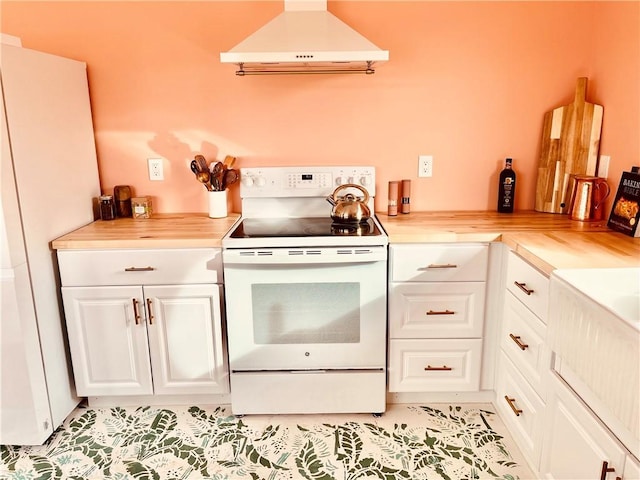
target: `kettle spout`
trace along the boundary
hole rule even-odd
[[[334,201],[332,194],[331,196],[326,197],[327,202],[331,204],[331,205],[335,207],[336,205],[335,199]]]

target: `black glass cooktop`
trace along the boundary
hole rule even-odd
[[[335,223],[331,218],[319,217],[305,217],[303,218],[248,218],[243,220],[230,235],[231,238],[263,238],[286,237],[312,237],[335,236],[378,236],[383,234],[372,219],[357,223]]]

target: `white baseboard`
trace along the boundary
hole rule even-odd
[[[404,392],[394,393],[388,392],[386,400],[388,404],[430,403],[492,403],[496,395],[493,390],[486,390],[475,392]]]

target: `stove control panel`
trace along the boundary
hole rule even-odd
[[[375,196],[375,167],[369,166],[348,166],[344,167],[322,166],[312,166],[308,167],[264,167],[240,168],[241,181],[240,194],[242,198],[268,198],[291,197],[323,197],[331,194],[338,186],[349,183],[355,184],[365,187],[371,196]]]

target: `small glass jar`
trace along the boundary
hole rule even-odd
[[[100,215],[102,220],[107,221],[115,219],[115,206],[112,195],[103,195],[99,197],[100,203]]]

